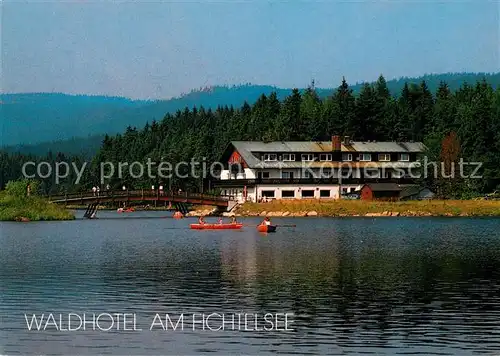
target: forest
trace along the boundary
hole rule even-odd
[[[283,141],[290,140],[329,140],[332,134],[349,135],[355,140],[398,141],[422,141],[428,148],[427,157],[434,160],[450,160],[450,148],[454,161],[462,158],[466,161],[483,163],[480,180],[446,183],[447,189],[440,189],[444,198],[468,198],[500,189],[500,88],[495,88],[485,79],[469,84],[464,82],[457,90],[451,90],[446,82],[442,81],[434,93],[428,87],[425,81],[418,83],[405,83],[400,92],[391,93],[384,77],[380,76],[376,83],[365,83],[356,94],[345,80],[325,98],[319,96],[313,81],[305,91],[294,90],[281,101],[275,92],[268,95],[261,95],[252,106],[246,102],[240,107],[220,106],[213,110],[202,107],[186,108],[165,116],[161,121],[153,121],[140,128],[128,127],[125,132],[112,136],[106,135],[98,152],[93,158],[79,184],[74,185],[74,172],[70,173],[63,184],[55,185],[54,179],[44,179],[41,186],[44,191],[50,193],[88,189],[99,183],[99,162],[146,162],[148,158],[154,162],[167,161],[173,163],[205,158],[207,162],[217,161],[230,141],[239,140]],[[4,187],[9,180],[20,179],[22,163],[28,161],[74,161],[82,163],[85,157],[67,156],[63,153],[50,153],[44,157],[2,152],[0,158],[1,171],[0,186]],[[123,184],[138,189],[161,183],[148,178],[136,179],[126,175],[121,179],[115,179],[108,183],[113,187],[119,187]],[[171,185],[186,190],[200,190],[200,182],[193,179],[174,180]],[[435,188],[443,183],[430,178],[420,183]]]

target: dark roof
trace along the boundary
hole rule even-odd
[[[270,142],[254,141],[233,141],[231,142],[238,151],[259,152],[292,152],[310,152],[319,153],[332,151],[332,141],[274,141]],[[385,153],[392,152],[399,153],[424,152],[425,146],[420,142],[372,142],[352,141],[347,145],[341,143],[341,152],[366,152]]]
[[[303,167],[301,162],[284,162],[280,161],[274,162],[262,162],[259,153],[332,153],[332,143],[328,141],[319,142],[311,141],[275,141],[271,142],[251,141],[231,141],[230,145],[223,155],[222,160],[225,161],[231,153],[232,149],[236,149],[250,168],[299,168]],[[420,142],[351,142],[349,145],[341,144],[341,151],[345,153],[362,152],[377,152],[386,153],[390,152],[403,153],[415,153],[424,152],[425,146]],[[411,162],[358,162],[363,163],[389,164],[389,166],[400,165],[406,168]],[[322,167],[333,162],[316,162]],[[338,163],[334,162],[335,168]]]
[[[402,190],[400,193],[400,198],[404,198],[409,197],[420,194],[424,191],[428,191],[433,195],[435,194],[432,190],[427,187],[423,187],[418,185],[404,185],[406,186],[401,186]]]
[[[365,184],[365,186],[367,186],[373,191],[401,191],[401,189],[398,184],[394,183],[371,183],[369,184]]]
[[[400,193],[400,197],[402,198],[411,196],[418,195],[421,191],[426,189],[418,185],[407,185],[409,186],[405,186],[401,187],[402,189]]]

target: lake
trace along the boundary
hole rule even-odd
[[[49,355],[73,354],[160,355],[213,353],[222,354],[270,354],[275,353],[309,355],[380,354],[384,355],[403,354],[447,355],[500,354],[500,218],[316,218],[274,219],[276,223],[298,225],[279,228],[275,234],[262,235],[251,226],[239,231],[193,231],[186,227],[196,219],[175,220],[163,217],[167,212],[138,212],[126,215],[113,212],[99,212],[100,219],[37,223],[0,223],[0,316],[0,354]],[[99,329],[87,319],[86,330],[59,330],[70,313],[90,318],[103,315]],[[280,319],[282,328],[252,329],[256,317],[260,326],[265,313]],[[222,324],[221,316],[227,317],[248,313],[251,327],[234,328],[234,322]],[[114,324],[107,314],[128,315],[129,330],[103,329]],[[197,315],[200,319],[212,313],[211,330],[188,322]],[[175,330],[169,327],[165,313],[175,322],[185,317]],[[35,326],[43,313],[45,318],[37,331]],[[259,220],[247,218],[245,224],[256,224]],[[163,318],[150,330],[157,315]],[[51,312],[56,322],[47,322]],[[288,331],[283,327],[286,313]]]

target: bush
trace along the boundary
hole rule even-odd
[[[19,198],[27,196],[27,192],[28,184],[30,187],[31,195],[36,195],[38,191],[39,186],[39,182],[34,180],[24,179],[17,181],[9,181],[6,186],[6,193],[11,196],[17,197]]]

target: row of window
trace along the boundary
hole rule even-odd
[[[298,196],[302,198],[315,198],[315,191],[312,189],[304,189],[299,192]],[[292,199],[297,197],[295,190],[281,190],[281,198],[287,199]],[[319,196],[322,198],[327,198],[332,197],[332,190],[324,189],[319,189]],[[275,190],[261,190],[262,197],[271,198],[276,198],[275,194],[276,194]],[[342,187],[342,194],[347,194],[352,192],[356,189],[349,187]]]
[[[295,190],[282,190],[281,193],[281,198],[285,198],[291,199],[296,198]],[[314,198],[315,194],[315,190],[311,190],[305,189],[300,191],[300,197],[305,198]],[[275,190],[263,190],[261,191],[262,197],[271,198],[276,198],[275,194]],[[331,190],[320,190],[320,197],[326,198],[331,197]]]
[[[264,154],[262,158],[264,162],[271,162],[278,161],[278,154]],[[296,161],[296,154],[281,154],[281,160],[285,162]],[[373,156],[369,153],[361,153],[358,157],[358,161],[371,161]],[[378,154],[378,161],[387,162],[391,161],[391,155],[386,153]],[[301,154],[301,161],[315,161],[315,154]],[[323,154],[319,154],[319,161],[332,161],[332,154],[328,153]],[[353,161],[353,153],[342,153],[342,161]],[[408,153],[402,153],[398,155],[399,161],[408,162],[410,158]]]
[[[373,169],[373,174],[372,178],[401,178],[409,176],[399,172],[391,172],[384,170],[380,171],[376,169]],[[333,173],[328,171],[324,172],[311,174],[311,172],[306,170],[302,178],[310,179],[311,178],[329,178],[336,177]],[[288,171],[280,171],[280,179],[294,179],[294,172]],[[260,171],[257,175],[257,179],[270,179],[270,172],[264,171]],[[352,173],[348,176],[352,177]],[[347,177],[343,175],[343,178],[347,178]],[[369,174],[366,178],[370,178]]]

